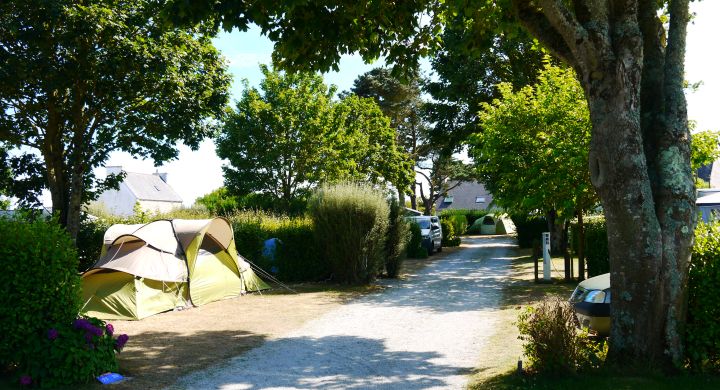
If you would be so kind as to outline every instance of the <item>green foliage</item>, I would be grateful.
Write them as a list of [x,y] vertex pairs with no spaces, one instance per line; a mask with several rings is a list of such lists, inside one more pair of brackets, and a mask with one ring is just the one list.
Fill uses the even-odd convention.
[[455,226],[450,219],[441,219],[440,221],[442,229],[442,247],[452,247],[459,246],[461,242],[460,237],[456,233]]
[[2,337],[0,344],[0,366],[4,367],[28,358],[27,341],[41,336],[52,326],[59,323],[70,323],[78,313],[80,305],[80,278],[76,272],[78,264],[77,254],[73,242],[64,230],[55,222],[46,222],[40,219],[30,222],[0,218],[0,236],[3,240],[0,250],[0,264],[3,270],[3,283],[0,283],[0,333]]
[[588,276],[591,277],[603,274],[610,271],[609,264],[608,239],[604,217],[586,218],[584,222],[585,232],[585,252]]
[[77,271],[83,272],[90,268],[100,257],[101,252],[104,241],[104,235],[108,228],[117,222],[103,218],[99,218],[94,220],[90,219],[84,213],[76,240],[76,243],[79,261]]
[[702,166],[710,164],[720,158],[720,132],[707,130],[692,134],[691,151],[691,168],[694,174]]
[[367,283],[373,280],[384,265],[383,253],[388,225],[389,207],[383,195],[369,186],[358,184],[340,184],[331,186],[325,185],[317,190],[310,202],[310,213],[314,223],[316,237],[321,254],[328,259],[334,279],[343,283]]
[[[584,246],[588,277],[591,277],[600,275],[609,272],[609,259],[607,230],[605,224],[605,220],[603,216],[592,216],[584,218],[585,240]],[[579,233],[579,228],[576,222],[570,225],[570,244],[574,253],[578,255]]]
[[[414,178],[413,166],[426,155],[431,145],[426,141],[429,126],[422,116],[426,104],[423,100],[421,86],[424,81],[416,77],[404,82],[393,76],[388,68],[376,68],[359,76],[354,82],[351,92],[361,97],[371,98],[378,104],[384,115],[389,118],[391,128],[395,129],[398,146],[408,155],[413,165],[407,167]],[[395,186],[406,192],[411,188]],[[413,186],[413,181],[402,184]],[[415,193],[413,189],[410,193]]]
[[387,277],[392,278],[397,278],[403,261],[406,255],[406,249],[410,236],[409,226],[403,215],[403,208],[393,196],[389,204],[389,223],[387,235],[385,243],[385,268]]
[[262,66],[263,79],[260,90],[247,86],[235,110],[229,114],[217,143],[218,156],[229,160],[229,165],[223,167],[226,185],[231,194],[242,196],[253,193],[261,193],[275,200],[280,210],[288,211],[296,200],[305,198],[318,183],[354,180],[376,183],[389,182],[401,187],[410,186],[410,162],[395,144],[395,134],[377,105],[370,99],[362,99],[352,94],[338,102],[331,100],[336,89],[326,87],[321,76],[312,74],[284,74]]
[[525,355],[529,360],[531,369],[536,372],[551,375],[563,375],[576,373],[599,367],[605,359],[607,352],[607,344],[601,345],[589,339],[587,330],[578,330],[574,311],[568,302],[560,297],[555,296],[542,302],[536,307],[528,307],[519,315],[517,324],[520,335],[518,338],[524,342],[523,348]]
[[695,231],[695,241],[691,260],[688,285],[688,319],[686,329],[686,353],[691,369],[698,371],[704,371],[716,373],[720,372],[720,321],[720,305],[718,305],[717,298],[720,294],[720,224],[714,222],[709,224],[699,223]]
[[479,120],[483,131],[470,138],[470,152],[483,183],[493,195],[494,202],[499,206],[520,213],[555,210],[566,218],[573,216],[577,210],[586,209],[595,203],[596,195],[589,178],[588,159],[591,124],[585,95],[572,70],[559,68],[548,64],[539,75],[537,84],[514,91],[511,84],[505,83],[498,86],[502,98],[494,100],[492,104],[484,104]]
[[27,348],[31,349],[30,358],[19,370],[21,375],[31,377],[34,383],[39,383],[41,387],[54,388],[93,381],[95,377],[103,373],[118,371],[118,365],[115,354],[121,350],[127,340],[127,335],[114,336],[114,330],[112,326],[96,318],[82,318],[71,322],[56,324],[37,337],[28,341]]
[[[449,212],[446,210],[439,215],[441,222],[445,222],[451,225],[454,233],[453,236],[457,237],[458,245],[460,241],[459,238],[460,235],[465,234],[468,228],[468,216],[462,211],[473,211],[471,210],[456,210],[459,212],[452,211],[454,212]],[[443,226],[443,233],[445,236],[445,229]]]
[[72,327],[80,307],[80,279],[76,271],[78,267],[78,258],[72,241],[66,232],[54,221],[35,219],[30,222],[0,218],[0,235],[4,241],[0,249],[0,265],[5,271],[5,277],[0,288],[0,332],[3,336],[0,342],[0,369],[13,369],[16,375],[31,378],[33,383],[52,388],[64,385],[87,382],[95,376],[107,371],[117,369],[114,347],[116,341],[104,332],[104,325],[98,320],[90,320],[102,326],[102,335],[88,336]]
[[407,249],[408,257],[418,259],[423,259],[428,257],[428,252],[426,248],[422,246],[422,234],[420,226],[415,221],[410,224],[410,238]]
[[511,218],[516,228],[518,243],[520,248],[531,248],[534,240],[541,241],[542,233],[548,231],[548,226],[547,221],[544,217],[521,215],[512,215]]
[[240,208],[237,197],[230,194],[226,187],[221,187],[196,199],[195,204],[205,207],[211,215],[217,215],[226,216],[231,214]]
[[134,0],[119,2],[54,0],[0,2],[0,36],[3,43],[13,43],[3,50],[3,70],[0,74],[0,140],[21,151],[26,160],[21,171],[49,185],[55,209],[59,214],[59,221],[75,237],[79,228],[81,205],[109,186],[117,185],[118,176],[112,175],[105,181],[95,179],[93,168],[103,165],[112,151],[121,150],[143,158],[152,158],[156,164],[177,157],[177,140],[196,148],[202,139],[214,132],[212,119],[221,117],[227,101],[230,82],[223,59],[211,43],[211,37],[204,24],[186,28],[164,26],[156,21],[163,2]]
[[[444,151],[453,151],[480,128],[478,113],[482,110],[481,103],[489,103],[494,99],[500,98],[498,84],[505,82],[511,83],[516,90],[535,83],[543,65],[543,51],[525,31],[520,30],[513,34],[499,33],[491,28],[485,28],[479,32],[475,30],[476,23],[463,23],[472,19],[463,12],[453,18],[453,23],[448,23],[442,34],[442,48],[430,59],[436,77],[425,86],[433,101],[427,105],[428,121],[435,124],[430,133],[430,143],[442,145]],[[512,17],[508,15],[495,15],[491,23],[496,23],[497,19]],[[484,19],[483,24],[490,22]]]
[[[466,231],[468,226],[472,226],[476,220],[481,218],[488,214],[488,211],[484,210],[458,209],[442,210],[439,215],[441,219],[448,218],[452,219],[456,229],[456,233],[462,234]],[[464,217],[465,221],[465,228],[461,228],[461,218],[455,216],[460,216]]]
[[[281,280],[286,282],[315,281],[325,279],[331,274],[325,257],[321,255],[315,238],[313,224],[309,218],[303,217],[297,217],[275,216],[258,212],[242,212],[229,217],[234,229],[236,246],[238,253]],[[277,247],[274,262],[262,256],[262,250],[265,240],[275,237],[281,241]]]

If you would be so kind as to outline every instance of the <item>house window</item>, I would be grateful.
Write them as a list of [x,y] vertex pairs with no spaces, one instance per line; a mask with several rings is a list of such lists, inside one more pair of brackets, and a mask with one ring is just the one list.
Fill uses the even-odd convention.
[[446,196],[443,201],[445,203],[452,203],[454,199],[453,196]]
[[485,197],[476,197],[475,202],[476,203],[485,203]]

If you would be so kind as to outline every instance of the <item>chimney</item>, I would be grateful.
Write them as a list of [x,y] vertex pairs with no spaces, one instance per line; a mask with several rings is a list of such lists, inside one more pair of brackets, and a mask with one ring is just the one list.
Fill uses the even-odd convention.
[[122,171],[122,166],[108,166],[107,165],[106,170],[107,175],[116,174],[116,175],[121,173]]
[[167,183],[167,175],[169,175],[165,172],[166,173],[159,173],[156,169],[156,172],[152,175],[158,176],[163,182]]

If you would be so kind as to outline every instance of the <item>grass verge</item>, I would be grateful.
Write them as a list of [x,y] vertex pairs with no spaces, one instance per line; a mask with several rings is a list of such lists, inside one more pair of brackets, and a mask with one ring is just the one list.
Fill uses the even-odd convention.
[[[505,319],[504,323],[510,324],[497,332],[490,343],[489,357],[481,360],[467,387],[471,390],[504,390],[525,389],[548,390],[645,390],[650,389],[657,390],[696,389],[700,390],[720,389],[720,377],[707,375],[688,375],[666,376],[655,373],[639,376],[629,376],[606,370],[574,376],[554,377],[540,375],[516,374],[517,360],[522,354],[521,342],[517,339],[518,332],[514,323],[521,308],[538,302],[548,295],[555,294],[568,298],[577,282],[565,283],[558,277],[564,272],[562,258],[553,258],[553,281],[549,283],[534,283],[534,267],[528,251],[519,250],[520,257],[511,260],[512,272],[503,291],[503,303],[500,310]],[[493,345],[503,349],[511,349],[517,352],[516,358],[511,360],[506,358],[498,361],[495,357],[503,355],[493,352]],[[540,264],[540,276],[542,279],[542,264]]]

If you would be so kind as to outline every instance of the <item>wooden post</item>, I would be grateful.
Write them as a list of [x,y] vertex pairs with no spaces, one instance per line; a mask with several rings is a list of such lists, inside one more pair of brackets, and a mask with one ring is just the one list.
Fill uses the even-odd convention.
[[534,240],[533,241],[532,257],[534,264],[534,279],[535,283],[539,283],[539,275],[538,262],[541,256],[541,251],[540,240],[536,239]]

